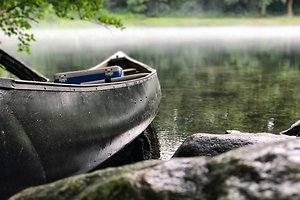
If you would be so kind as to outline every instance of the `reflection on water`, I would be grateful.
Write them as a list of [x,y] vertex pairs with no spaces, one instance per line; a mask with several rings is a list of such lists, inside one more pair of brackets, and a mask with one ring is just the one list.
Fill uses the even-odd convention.
[[187,136],[197,132],[223,133],[228,129],[236,129],[247,132],[270,132],[277,133],[287,128],[295,121],[299,119],[300,113],[300,93],[298,88],[300,84],[300,27],[206,27],[178,28],[174,27],[164,28],[129,28],[125,31],[107,30],[91,27],[91,28],[72,30],[68,29],[60,30],[51,30],[45,29],[35,30],[38,41],[32,47],[32,56],[14,53],[15,44],[10,40],[2,38],[4,47],[50,78],[57,72],[81,69],[93,66],[118,50],[122,50],[131,56],[152,66],[158,70],[160,80],[162,88],[162,100],[160,112],[154,122],[160,138],[162,155],[164,159],[169,158]]

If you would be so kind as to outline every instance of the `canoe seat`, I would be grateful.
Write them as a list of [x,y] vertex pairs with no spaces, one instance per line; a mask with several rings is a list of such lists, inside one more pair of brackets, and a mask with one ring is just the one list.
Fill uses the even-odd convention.
[[[146,76],[150,74],[151,73],[136,73],[138,74],[133,74],[120,77],[116,77],[111,79],[111,82],[118,82],[131,80],[141,78]],[[104,80],[97,80],[99,81],[95,81],[80,83],[83,84],[98,84],[103,83],[106,81]]]
[[80,84],[86,82],[90,82],[94,81],[105,80],[109,83],[111,78],[121,77],[125,74],[124,73],[122,68],[118,66],[107,66],[109,67],[100,68],[93,70],[86,70],[67,72],[59,73],[54,76],[54,82],[57,83],[76,84]]

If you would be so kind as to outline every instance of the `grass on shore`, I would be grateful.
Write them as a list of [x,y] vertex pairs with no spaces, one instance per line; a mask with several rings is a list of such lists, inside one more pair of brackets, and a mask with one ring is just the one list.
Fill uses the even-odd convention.
[[[120,18],[124,22],[125,27],[132,26],[210,26],[243,25],[247,25],[251,26],[260,25],[300,25],[300,16],[290,17],[285,16],[281,17],[252,18],[248,17],[239,17],[233,18],[235,17],[213,18],[186,18],[166,17],[152,18],[135,15],[117,15],[116,17]],[[92,26],[94,23],[84,21],[76,20],[68,20],[56,18],[50,20],[46,20],[41,22],[39,26],[40,27],[58,26],[59,27],[79,27]]]
[[140,17],[122,16],[118,16],[122,19],[125,26],[177,26],[206,26],[229,25],[300,25],[300,17],[286,17],[288,16],[281,17],[277,17],[255,18],[241,17],[231,18],[227,17],[221,18],[172,18],[168,17],[160,18],[150,18]]

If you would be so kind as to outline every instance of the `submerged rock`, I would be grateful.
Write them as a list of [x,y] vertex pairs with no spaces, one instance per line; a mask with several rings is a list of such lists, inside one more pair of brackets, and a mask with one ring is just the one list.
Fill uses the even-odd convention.
[[276,135],[269,133],[244,133],[237,131],[232,130],[226,132],[227,134],[220,135],[203,133],[194,134],[186,139],[178,149],[172,157],[182,157],[205,156],[214,156],[228,151],[234,149],[244,146],[252,144],[267,143],[295,138],[295,137],[286,136],[280,135]]
[[142,199],[140,200],[155,199],[161,200],[172,199],[182,200],[195,199],[207,200],[216,199],[237,199],[241,200],[246,199],[252,200],[263,199],[267,200],[300,199],[300,186],[299,182],[300,176],[300,140],[296,139],[267,144],[253,145],[228,152],[224,154],[211,158],[198,157],[188,158],[176,158],[169,161],[145,161],[137,164],[116,168],[111,168],[65,179],[46,185],[27,189],[11,198],[11,200],[42,199],[125,199]]

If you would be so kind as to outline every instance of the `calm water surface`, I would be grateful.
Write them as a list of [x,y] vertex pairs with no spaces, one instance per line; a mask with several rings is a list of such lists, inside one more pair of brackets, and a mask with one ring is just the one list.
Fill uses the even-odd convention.
[[300,117],[300,26],[262,27],[232,26],[234,27],[177,27],[157,28],[149,27],[137,28],[131,27],[123,31],[91,27],[79,29],[38,29],[34,30],[38,41],[32,45],[32,56],[15,53],[15,41],[0,36],[2,42],[1,46],[50,78],[57,72],[90,68],[115,52],[121,50],[133,57],[157,69],[162,87],[162,99],[160,111],[154,123],[159,135],[162,159],[166,159],[170,157],[186,137],[194,133],[202,132],[215,133],[224,133],[228,128],[248,132],[268,132],[277,133],[287,128]]

